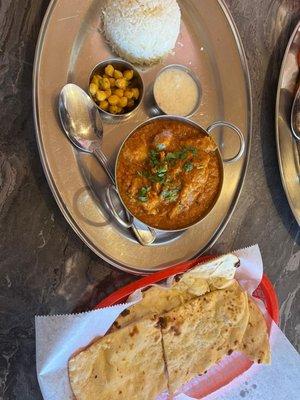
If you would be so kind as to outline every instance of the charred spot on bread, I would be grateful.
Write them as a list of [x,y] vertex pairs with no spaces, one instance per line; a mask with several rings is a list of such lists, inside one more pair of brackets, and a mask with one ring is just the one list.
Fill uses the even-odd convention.
[[132,337],[136,334],[140,333],[139,332],[139,331],[136,325],[135,325],[131,331],[130,331],[129,335]]
[[113,325],[117,328],[115,329],[120,329],[121,328],[120,324],[116,321],[114,321]]
[[124,317],[130,314],[130,310],[128,309],[126,309],[122,311],[120,315]]
[[161,328],[163,329],[167,328],[167,318],[163,317],[159,317],[156,326]]

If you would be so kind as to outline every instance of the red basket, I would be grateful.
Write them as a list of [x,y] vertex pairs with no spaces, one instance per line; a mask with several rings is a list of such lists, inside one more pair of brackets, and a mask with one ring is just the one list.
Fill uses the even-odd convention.
[[[183,393],[194,398],[200,399],[219,389],[229,383],[235,378],[249,369],[253,364],[247,357],[240,354],[236,358],[231,360],[226,367],[217,365],[212,373],[214,376],[210,379],[210,371],[204,376],[200,377],[203,381],[183,388]],[[95,308],[102,308],[114,305],[126,301],[129,295],[138,289],[144,288],[150,285],[164,280],[173,275],[185,272],[197,264],[206,262],[214,258],[213,256],[203,256],[197,259],[182,263],[164,270],[142,278],[114,292],[99,303]],[[257,298],[261,299],[264,303],[269,314],[275,323],[279,323],[279,312],[278,299],[274,288],[265,274],[258,287],[252,295]],[[164,400],[168,397],[164,395],[158,399]],[[229,357],[234,357],[234,353]]]
[[[197,264],[206,262],[214,258],[213,256],[202,256],[200,258],[179,264],[150,275],[144,277],[121,288],[113,293],[97,304],[95,308],[102,308],[114,305],[126,301],[129,295],[135,291],[166,279],[170,276],[185,272]],[[258,287],[255,291],[253,295],[263,301],[271,318],[278,324],[279,320],[279,312],[278,299],[274,288],[266,275],[264,275]]]

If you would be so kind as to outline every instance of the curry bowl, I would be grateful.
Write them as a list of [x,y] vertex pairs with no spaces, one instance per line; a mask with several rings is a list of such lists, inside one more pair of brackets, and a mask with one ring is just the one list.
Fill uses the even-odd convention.
[[[184,230],[200,222],[212,211],[222,191],[224,171],[224,164],[237,161],[243,154],[245,146],[243,134],[235,125],[222,121],[215,122],[206,129],[187,118],[165,115],[152,118],[136,127],[125,139],[120,147],[115,166],[116,189],[121,200],[127,211],[136,218],[150,227],[162,231],[179,231]],[[210,133],[214,128],[225,126],[232,129],[238,136],[240,145],[237,154],[228,160],[223,158],[217,145]],[[109,201],[110,207],[113,207],[113,202]],[[110,189],[107,193],[109,198]]]

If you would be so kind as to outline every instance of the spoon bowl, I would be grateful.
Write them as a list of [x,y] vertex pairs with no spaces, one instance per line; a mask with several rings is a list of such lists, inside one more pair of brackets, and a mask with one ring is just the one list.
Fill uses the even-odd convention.
[[81,150],[86,152],[93,153],[93,150],[96,145],[100,145],[103,135],[103,125],[97,108],[89,96],[78,86],[74,84],[67,84],[62,88],[59,98],[59,111],[60,119],[66,134],[72,143]]

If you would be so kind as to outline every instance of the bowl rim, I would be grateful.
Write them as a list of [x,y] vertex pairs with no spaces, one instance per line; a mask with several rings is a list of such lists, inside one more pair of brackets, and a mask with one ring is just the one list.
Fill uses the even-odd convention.
[[119,189],[117,174],[118,164],[119,158],[125,144],[130,137],[137,131],[144,126],[148,125],[157,120],[169,120],[176,121],[193,126],[208,136],[211,137],[207,130],[199,124],[194,121],[184,117],[172,115],[161,115],[150,118],[144,121],[138,125],[131,131],[129,133],[123,141],[120,147],[116,158],[114,171],[115,173],[115,183],[118,194],[121,201],[126,210],[135,218],[141,222],[145,224],[151,228],[163,232],[178,232],[186,230],[196,225],[202,221],[208,216],[215,206],[221,194],[223,188],[224,178],[224,163],[218,146],[217,145],[216,153],[219,161],[220,173],[220,177],[219,188],[217,193],[213,201],[202,216],[195,221],[181,228],[173,229],[165,229],[153,226],[144,221],[131,212],[123,199]]
[[[87,91],[89,96],[92,100],[100,112],[105,116],[115,120],[126,119],[132,116],[136,112],[143,102],[144,98],[145,90],[145,85],[144,80],[141,73],[134,65],[127,61],[122,59],[123,58],[119,58],[113,57],[115,58],[109,58],[99,62],[95,64],[91,71],[89,75],[88,83],[88,87]],[[93,98],[89,91],[89,87],[92,78],[98,69],[104,69],[107,65],[117,63],[122,64],[128,68],[133,70],[137,75],[141,83],[141,88],[139,88],[141,93],[139,100],[137,104],[133,109],[126,113],[122,114],[113,114],[100,108]]]

